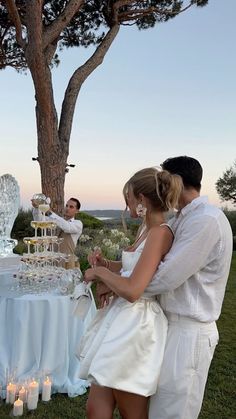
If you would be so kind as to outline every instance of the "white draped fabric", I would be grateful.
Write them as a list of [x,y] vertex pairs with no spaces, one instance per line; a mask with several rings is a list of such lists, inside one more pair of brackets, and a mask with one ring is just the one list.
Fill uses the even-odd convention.
[[75,303],[67,296],[47,294],[41,295],[23,295],[16,291],[12,291],[9,286],[14,270],[6,270],[0,271],[0,317],[1,321],[0,334],[0,383],[5,384],[6,370],[12,371],[17,367],[17,379],[21,381],[47,371],[51,376],[53,381],[53,391],[67,393],[71,397],[85,393],[88,385],[87,381],[79,379],[80,364],[75,354],[79,341],[87,325],[94,316],[96,309],[93,301],[91,307],[83,321],[78,317],[72,315]]

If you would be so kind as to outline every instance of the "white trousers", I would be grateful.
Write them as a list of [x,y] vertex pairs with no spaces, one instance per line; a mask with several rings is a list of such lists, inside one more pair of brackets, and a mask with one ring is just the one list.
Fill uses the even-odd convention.
[[163,363],[161,369],[157,392],[150,398],[149,419],[197,419],[200,412],[209,368],[219,337],[217,328],[215,322],[209,323],[204,323],[196,321],[186,317],[167,313],[168,323],[168,334]]

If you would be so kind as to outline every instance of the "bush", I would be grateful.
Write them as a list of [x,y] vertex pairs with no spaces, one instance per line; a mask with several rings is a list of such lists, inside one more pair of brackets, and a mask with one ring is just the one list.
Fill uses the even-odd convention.
[[82,212],[80,212],[76,215],[76,219],[78,219],[82,221],[84,229],[85,228],[97,229],[102,228],[103,224],[103,222],[92,216]]
[[224,210],[224,212],[229,221],[230,224],[232,229],[233,235],[233,250],[236,250],[236,211],[232,210],[231,211],[227,210]]
[[25,237],[29,237],[34,235],[34,230],[31,226],[30,223],[32,220],[32,211],[30,210],[25,210],[22,208],[20,208],[19,212],[16,218],[12,229],[11,236],[13,238],[18,240],[19,241],[23,239]]
[[233,233],[234,236],[236,236],[236,211],[232,210],[233,211],[224,210],[224,212],[230,223]]

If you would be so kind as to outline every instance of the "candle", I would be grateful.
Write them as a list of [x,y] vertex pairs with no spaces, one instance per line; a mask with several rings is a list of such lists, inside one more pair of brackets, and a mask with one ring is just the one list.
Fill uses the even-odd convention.
[[33,410],[37,409],[38,397],[38,395],[31,395],[29,392],[27,400],[27,407],[29,410]]
[[7,392],[6,399],[6,403],[14,404],[16,395],[16,385],[10,382],[7,386]]
[[26,390],[24,386],[23,385],[19,391],[19,398],[24,404],[26,401]]
[[11,384],[12,383],[9,383],[6,388],[6,403],[9,403],[9,391]]
[[38,399],[39,395],[39,385],[37,381],[34,380],[29,384],[28,389],[27,406],[29,410],[33,410],[37,408]]
[[42,401],[49,401],[51,397],[51,386],[52,384],[48,376],[45,381],[44,379],[42,391]]
[[23,412],[23,403],[21,399],[20,401],[19,397],[14,403],[13,410],[13,416],[22,416]]
[[38,397],[39,391],[39,385],[37,381],[33,380],[29,385],[28,390],[31,396],[33,395],[37,395]]

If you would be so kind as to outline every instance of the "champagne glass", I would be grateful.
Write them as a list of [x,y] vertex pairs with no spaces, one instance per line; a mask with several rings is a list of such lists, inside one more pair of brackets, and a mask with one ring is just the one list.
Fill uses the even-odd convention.
[[45,221],[45,213],[50,209],[50,205],[47,203],[43,203],[45,204],[40,204],[38,207],[41,212],[42,212],[43,216],[43,221]]
[[60,246],[64,240],[64,238],[57,238],[57,242],[56,243],[58,247],[58,253],[62,253],[60,251]]
[[30,251],[31,237],[24,237],[23,240],[24,243],[27,244],[27,254],[30,255]]
[[37,237],[37,230],[39,226],[38,223],[38,221],[33,221],[35,220],[31,221],[31,227],[34,228],[35,232],[35,237]]

